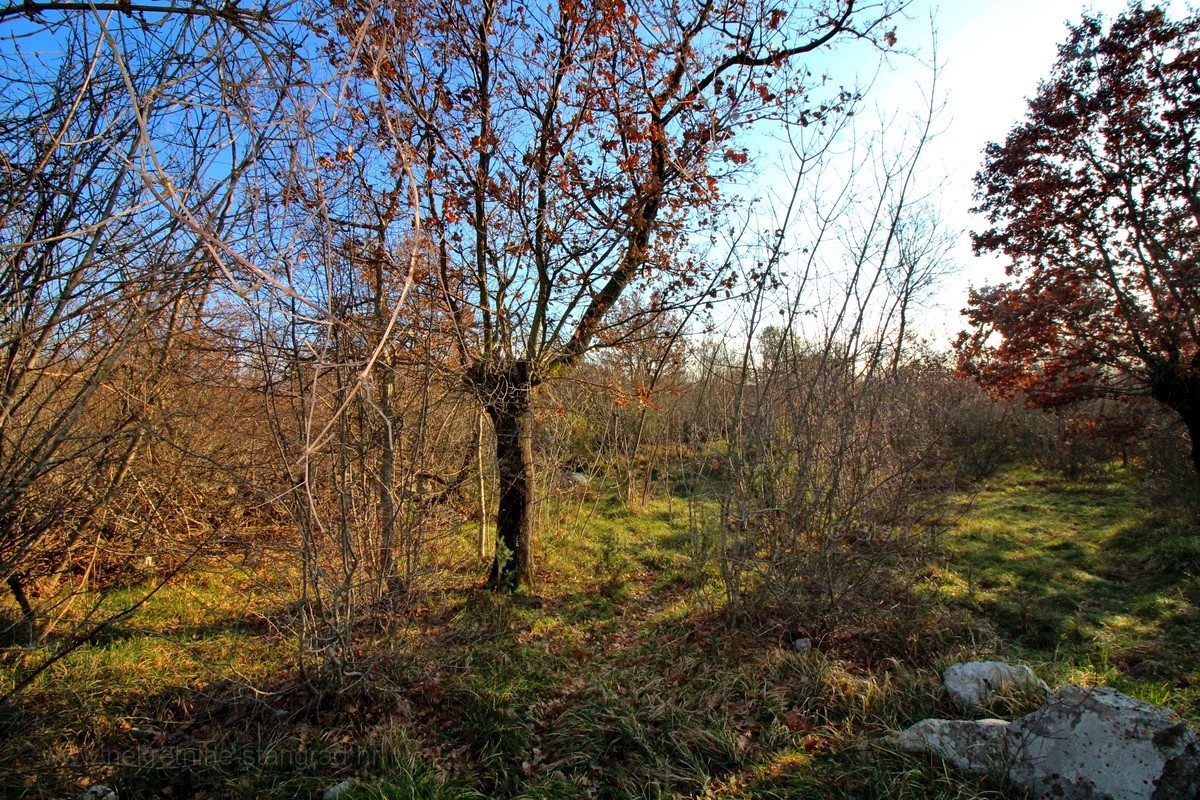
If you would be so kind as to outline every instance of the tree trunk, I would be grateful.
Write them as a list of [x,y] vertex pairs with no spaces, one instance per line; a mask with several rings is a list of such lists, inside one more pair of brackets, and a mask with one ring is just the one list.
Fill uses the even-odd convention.
[[510,592],[533,586],[532,542],[535,511],[532,433],[533,424],[532,393],[534,384],[524,363],[501,374],[489,376],[485,408],[493,424],[496,437],[496,450],[499,491],[496,525],[497,547],[488,583],[493,590]]
[[14,573],[7,578],[7,583],[21,611],[25,628],[22,632],[22,638],[32,644],[38,637],[37,616],[29,601],[20,578],[18,574]]
[[479,536],[479,553],[480,559],[486,558],[487,552],[487,527],[488,523],[487,514],[487,492],[484,455],[484,415],[480,411],[477,415],[477,434],[476,443],[479,514],[478,530]]
[[1184,369],[1173,359],[1163,364],[1151,364],[1150,395],[1177,412],[1189,433],[1191,448],[1191,458],[1194,471],[1200,478],[1200,355],[1197,355],[1190,369]]
[[1200,477],[1200,409],[1188,409],[1184,410],[1176,409],[1180,415],[1189,433],[1191,444],[1191,455],[1193,467],[1198,477]]

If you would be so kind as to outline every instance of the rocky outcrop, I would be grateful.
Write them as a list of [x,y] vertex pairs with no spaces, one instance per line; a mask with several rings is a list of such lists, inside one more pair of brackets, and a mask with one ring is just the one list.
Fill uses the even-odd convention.
[[1085,800],[1151,798],[1195,798],[1200,780],[1200,752],[1194,732],[1177,713],[1105,688],[1089,688],[1067,685],[1051,696],[1041,709],[1010,724],[1009,747],[1013,756],[1009,776],[1014,782],[1037,796]]
[[1042,708],[1010,723],[999,720],[926,720],[883,740],[885,745],[904,752],[934,755],[965,770],[1002,776],[1033,797],[1063,800],[1184,800],[1197,797],[1200,786],[1200,752],[1195,733],[1178,714],[1105,688],[1086,688],[1068,685],[1048,697]]
[[883,742],[887,747],[908,753],[933,755],[961,769],[978,774],[1003,772],[1007,769],[1008,753],[1006,739],[1010,723],[996,719],[970,721],[939,719],[926,719],[901,732],[885,738]]
[[989,701],[1015,693],[1026,694],[1038,693],[1043,697],[1050,692],[1047,684],[1039,679],[1028,666],[1012,665],[996,661],[978,661],[954,665],[944,672],[943,683],[953,704],[962,712],[974,712],[982,710]]

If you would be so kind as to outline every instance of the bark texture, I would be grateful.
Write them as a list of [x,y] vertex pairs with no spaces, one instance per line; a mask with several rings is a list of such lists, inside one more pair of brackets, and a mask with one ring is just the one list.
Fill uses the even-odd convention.
[[1200,353],[1192,360],[1191,369],[1183,370],[1175,359],[1163,364],[1151,364],[1150,394],[1155,399],[1175,411],[1180,417],[1190,435],[1192,466],[1200,479]]
[[532,397],[536,382],[527,364],[519,362],[504,371],[478,375],[478,388],[483,389],[486,411],[494,426],[499,492],[496,525],[497,546],[488,582],[491,589],[509,592],[533,587],[532,541],[536,502],[534,491],[535,476],[532,437],[534,420]]

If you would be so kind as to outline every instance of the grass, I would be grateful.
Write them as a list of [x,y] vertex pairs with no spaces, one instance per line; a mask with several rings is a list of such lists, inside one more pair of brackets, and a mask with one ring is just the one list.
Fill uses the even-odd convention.
[[1000,654],[1041,665],[1050,682],[1102,683],[1150,701],[1170,705],[1194,720],[1200,720],[1200,639],[1200,525],[1190,509],[1149,501],[1145,487],[1130,473],[1116,468],[1074,481],[1022,467],[1004,472],[971,498],[956,529],[946,538],[943,589],[958,608],[972,616]]
[[[1105,683],[1197,718],[1197,534],[1181,513],[1150,503],[1134,475],[1116,470],[1076,482],[1017,466],[962,498],[958,520],[944,535],[944,560],[931,568],[929,580],[963,630],[917,662],[883,652],[864,662],[846,651],[795,651],[775,633],[748,629],[727,619],[706,529],[716,512],[713,503],[666,496],[629,509],[604,493],[544,505],[537,597],[498,597],[457,579],[413,601],[400,628],[364,630],[358,646],[364,677],[334,686],[297,680],[296,640],[287,632],[289,584],[267,564],[209,564],[166,589],[109,635],[58,663],[0,721],[10,734],[0,750],[0,797],[75,797],[92,782],[114,786],[123,798],[312,797],[346,781],[343,798],[787,798],[1004,798],[1004,788],[931,762],[875,751],[870,740],[926,717],[953,715],[939,684],[940,668],[963,658],[997,656],[1031,664],[1048,682]],[[30,654],[16,647],[0,654],[0,681],[11,680]],[[107,603],[134,600],[137,587]]]

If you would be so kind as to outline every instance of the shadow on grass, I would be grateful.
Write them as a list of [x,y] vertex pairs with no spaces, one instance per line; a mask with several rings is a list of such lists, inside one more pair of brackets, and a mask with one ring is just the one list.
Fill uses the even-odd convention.
[[[718,786],[752,785],[759,768],[799,748],[823,760],[838,752],[846,732],[872,714],[878,729],[935,711],[938,700],[925,684],[917,694],[890,678],[854,674],[821,653],[798,654],[730,624],[719,611],[694,606],[675,614],[672,605],[686,599],[676,580],[644,568],[626,600],[604,599],[574,585],[554,586],[538,601],[475,590],[415,609],[409,624],[422,634],[390,641],[363,640],[362,676],[342,673],[301,683],[283,659],[290,643],[276,640],[266,656],[280,659],[275,680],[258,681],[252,689],[224,668],[197,674],[140,675],[130,661],[118,661],[96,677],[96,685],[74,689],[86,702],[73,705],[54,684],[43,687],[6,720],[16,743],[4,748],[0,785],[25,786],[20,796],[69,797],[94,782],[112,786],[123,797],[312,797],[348,779],[357,781],[354,797],[642,798],[698,796]],[[92,656],[134,646],[132,637],[98,646]],[[216,640],[239,628],[221,622],[206,629]],[[125,658],[168,659],[171,654],[157,649]]]
[[[786,641],[729,623],[697,561],[686,514],[652,506],[640,514],[604,500],[588,533],[607,531],[621,558],[609,559],[599,535],[577,536],[545,559],[556,568],[537,598],[499,596],[476,589],[417,597],[396,629],[365,629],[349,668],[300,682],[295,643],[230,613],[148,638],[131,629],[70,664],[10,715],[11,737],[0,758],[0,786],[23,786],[15,796],[77,796],[82,785],[107,782],[125,798],[172,797],[312,797],[345,780],[359,781],[344,798],[514,798],[988,797],[995,789],[923,761],[873,755],[858,744],[922,718],[947,715],[935,661],[955,656],[953,641],[920,662],[903,656],[856,663],[820,649],[798,653]],[[1138,506],[1135,487],[1116,481],[1070,484],[1026,472],[981,494],[971,518],[948,541],[967,604],[990,616],[1007,636],[1044,654],[1068,647],[1084,657],[1103,645],[1113,653],[1142,637],[1142,626],[1160,632],[1193,614],[1191,578],[1177,573],[1188,554]],[[196,667],[180,668],[179,638],[192,638]],[[612,582],[621,592],[598,591]]]
[[946,542],[952,565],[964,584],[960,598],[992,622],[1001,638],[1041,654],[1043,659],[1105,660],[1147,678],[1171,679],[1194,667],[1200,654],[1193,636],[1200,619],[1200,528],[1187,509],[1148,503],[1131,475],[1119,473],[1072,481],[1019,468],[1001,476],[978,495],[972,510]]

